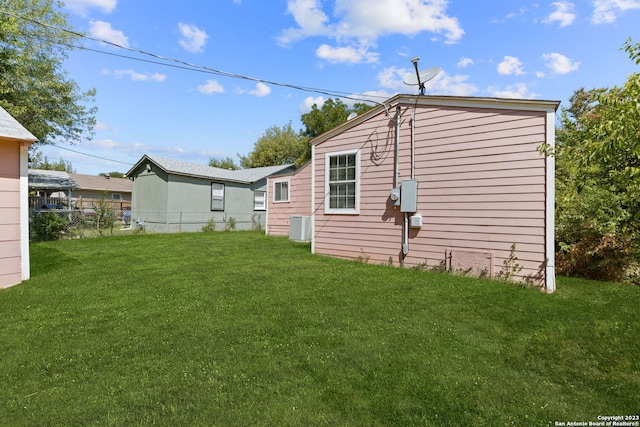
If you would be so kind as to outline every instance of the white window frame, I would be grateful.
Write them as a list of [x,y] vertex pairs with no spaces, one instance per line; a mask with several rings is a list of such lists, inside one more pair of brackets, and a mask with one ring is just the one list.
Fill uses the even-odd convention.
[[[345,151],[333,152],[325,154],[325,191],[324,212],[327,214],[339,214],[350,215],[359,214],[360,203],[360,150],[347,150]],[[350,155],[355,155],[355,175],[353,180],[349,180],[330,182],[330,161],[331,157],[346,156]],[[331,185],[335,183],[348,183],[351,182],[354,184],[354,208],[330,208],[331,190]]]
[[[274,181],[273,186],[273,203],[288,203],[290,200],[290,189],[291,191],[290,179],[284,179],[282,180]],[[276,192],[276,187],[279,183],[281,188],[283,183],[286,184],[287,191],[286,198],[287,199],[276,199],[277,191]],[[281,189],[280,194],[283,193]]]
[[[211,184],[211,211],[224,211],[225,203],[225,183],[213,182]],[[217,200],[216,201],[221,200],[222,207],[220,208],[214,207],[214,196]]]
[[[263,190],[254,190],[254,210],[257,211],[266,211],[267,192]],[[261,197],[258,196],[261,195]]]

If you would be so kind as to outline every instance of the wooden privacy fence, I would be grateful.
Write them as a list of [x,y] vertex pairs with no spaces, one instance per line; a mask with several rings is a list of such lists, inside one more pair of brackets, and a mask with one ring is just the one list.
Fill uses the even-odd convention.
[[[30,209],[40,210],[43,209],[68,209],[67,197],[55,197],[29,196],[29,205]],[[71,198],[71,207],[73,210],[94,209],[99,205],[101,199],[77,197],[79,198]],[[127,210],[131,210],[132,205],[131,201],[105,199],[104,202],[110,209],[122,211]]]

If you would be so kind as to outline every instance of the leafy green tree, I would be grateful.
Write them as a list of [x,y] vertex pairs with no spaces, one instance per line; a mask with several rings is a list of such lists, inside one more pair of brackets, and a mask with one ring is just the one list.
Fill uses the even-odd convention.
[[[557,227],[557,266],[560,273],[604,280],[628,280],[633,266],[638,264],[640,253],[640,111],[637,104],[640,97],[640,74],[634,72],[628,78],[624,86],[586,91],[582,87],[570,98],[571,106],[562,110],[556,143],[557,187],[556,211]],[[632,59],[640,59],[640,46],[632,44],[630,40],[624,46]]]
[[311,111],[301,116],[301,120],[306,127],[301,132],[302,136],[312,139],[346,122],[348,117],[352,113],[361,114],[373,108],[365,103],[356,103],[353,108],[350,108],[339,99],[332,99],[330,98],[320,107],[314,104]]
[[254,145],[254,149],[246,156],[240,155],[240,165],[244,168],[248,168],[279,165],[290,164],[300,164],[308,160],[308,140],[294,131],[290,122],[283,127],[273,126],[267,129]]
[[53,0],[0,0],[0,105],[14,117],[38,139],[40,143],[49,143],[56,139],[63,139],[69,142],[79,142],[83,136],[90,137],[95,123],[95,108],[86,105],[94,101],[95,89],[82,92],[76,82],[69,78],[63,67],[69,51],[79,42],[80,36],[62,29],[71,30],[67,15],[59,10],[63,3]]
[[41,151],[36,149],[31,151],[29,159],[29,168],[33,169],[50,170],[67,172],[71,173],[75,173],[75,170],[72,166],[71,161],[61,159],[57,162],[53,162],[49,161],[47,157],[43,155]]
[[220,168],[224,169],[233,170],[237,170],[240,168],[239,167],[231,157],[227,157],[223,159],[214,158],[210,158],[208,165],[212,167]]
[[107,176],[114,178],[125,178],[125,174],[121,172],[116,171],[112,171],[112,172],[103,173],[99,173],[98,176]]

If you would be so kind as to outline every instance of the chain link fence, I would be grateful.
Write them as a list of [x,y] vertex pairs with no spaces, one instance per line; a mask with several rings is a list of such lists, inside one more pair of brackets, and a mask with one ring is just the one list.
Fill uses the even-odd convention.
[[98,207],[79,210],[59,209],[31,209],[30,214],[30,237],[31,241],[83,238],[138,233],[162,233],[185,232],[250,230],[264,230],[266,218],[266,212],[262,211],[250,213],[206,212],[178,211],[142,211],[122,210]]

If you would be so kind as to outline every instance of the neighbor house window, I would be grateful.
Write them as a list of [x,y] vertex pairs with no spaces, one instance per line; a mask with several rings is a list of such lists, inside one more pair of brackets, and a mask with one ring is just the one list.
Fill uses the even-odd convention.
[[326,187],[325,213],[340,214],[355,214],[359,213],[359,184],[358,180],[359,172],[359,151],[350,151],[346,152],[330,153],[326,155],[325,162],[325,189]]
[[254,210],[266,210],[266,191],[254,191]]
[[112,200],[121,200],[121,195],[119,194],[112,194]]
[[288,180],[284,181],[274,182],[274,193],[273,199],[274,203],[279,202],[289,202],[289,181]]
[[220,183],[211,183],[211,211],[224,211],[224,195],[225,185]]

